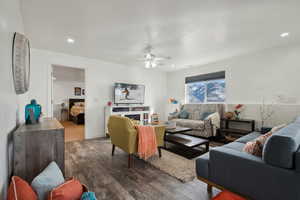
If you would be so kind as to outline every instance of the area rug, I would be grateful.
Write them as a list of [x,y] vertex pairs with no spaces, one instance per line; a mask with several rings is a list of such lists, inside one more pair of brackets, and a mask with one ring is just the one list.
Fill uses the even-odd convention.
[[191,181],[196,177],[195,166],[195,160],[190,160],[184,157],[175,154],[166,150],[162,149],[162,157],[160,158],[157,156],[154,157],[149,159],[148,162],[149,163],[153,166],[176,178],[182,182],[184,183],[187,182]]
[[[157,154],[143,163],[142,166],[148,164],[160,170],[184,183],[194,180],[196,178],[195,165],[195,159],[189,159],[166,150],[162,148],[162,156],[160,159]],[[95,160],[100,159],[98,153],[101,152],[102,156],[106,158],[108,163],[113,164],[113,159],[124,159],[127,166],[127,154],[117,147],[114,158],[111,155],[111,143],[109,139],[94,139],[92,140],[88,140],[73,142],[68,142],[67,146],[69,150],[66,155],[66,158],[70,158],[74,157],[76,161],[81,158],[85,160]],[[135,157],[134,162],[138,162],[139,158]],[[140,165],[134,165],[133,170]]]

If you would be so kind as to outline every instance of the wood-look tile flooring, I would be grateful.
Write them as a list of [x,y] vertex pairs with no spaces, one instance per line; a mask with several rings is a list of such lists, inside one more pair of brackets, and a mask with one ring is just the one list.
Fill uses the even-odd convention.
[[66,143],[65,153],[66,177],[76,176],[82,183],[87,185],[90,190],[95,192],[98,200],[106,199],[113,200],[129,200],[133,199],[158,200],[208,200],[219,192],[214,189],[212,196],[207,193],[205,184],[200,181],[196,180],[187,183],[183,183],[163,172],[155,168],[146,162],[137,158],[134,158],[134,167],[129,169],[127,167],[127,154],[121,150],[117,148],[113,157],[111,155],[111,145],[109,139],[94,139],[77,142],[79,141]]
[[76,141],[80,141],[84,140],[84,125],[78,125],[71,121],[61,121],[61,124],[64,126],[65,130],[65,142]]

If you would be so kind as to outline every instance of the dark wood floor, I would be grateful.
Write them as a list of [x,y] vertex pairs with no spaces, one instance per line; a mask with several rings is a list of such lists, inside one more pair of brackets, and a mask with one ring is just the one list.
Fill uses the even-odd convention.
[[[111,156],[111,146],[109,140],[99,139],[89,140],[79,142],[72,142],[66,143],[66,150],[65,154],[66,158],[66,176],[68,177],[75,176],[83,183],[87,185],[90,190],[95,192],[98,200],[105,199],[113,200],[122,199],[150,199],[195,200],[208,200],[212,197],[207,193],[205,184],[197,180],[192,181],[187,183],[183,183],[163,172],[155,168],[144,161],[136,158],[134,160],[134,167],[130,169],[127,168],[127,154],[117,148],[114,157]],[[217,190],[213,190],[213,196],[217,194]]]

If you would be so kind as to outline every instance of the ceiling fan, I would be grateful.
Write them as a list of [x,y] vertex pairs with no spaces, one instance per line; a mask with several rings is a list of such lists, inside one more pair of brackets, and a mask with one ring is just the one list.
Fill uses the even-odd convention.
[[156,55],[152,52],[153,48],[151,45],[147,45],[145,49],[144,50],[144,54],[143,58],[137,60],[142,61],[143,61],[145,65],[145,68],[155,68],[155,67],[164,65],[163,61],[168,60],[172,59],[171,58],[170,56],[160,56]]

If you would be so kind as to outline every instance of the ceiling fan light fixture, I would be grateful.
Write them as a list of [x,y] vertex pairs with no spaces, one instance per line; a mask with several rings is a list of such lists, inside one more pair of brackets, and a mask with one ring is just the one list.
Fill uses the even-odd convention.
[[151,68],[151,65],[150,61],[146,61],[145,64],[145,68],[147,68],[147,69]]
[[146,54],[146,59],[149,60],[151,60],[152,59],[152,55],[149,53]]

